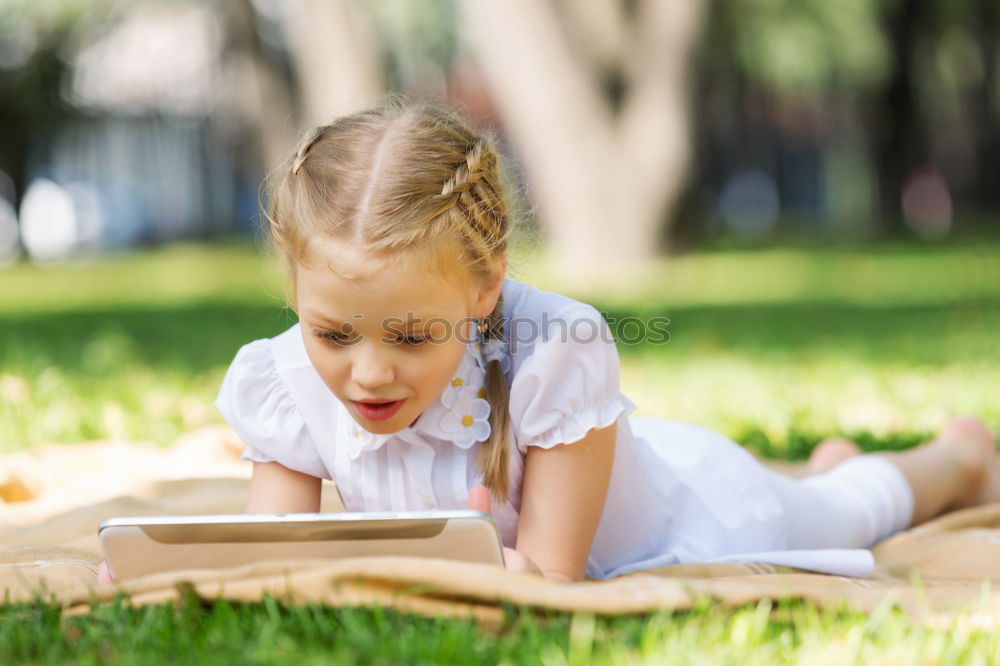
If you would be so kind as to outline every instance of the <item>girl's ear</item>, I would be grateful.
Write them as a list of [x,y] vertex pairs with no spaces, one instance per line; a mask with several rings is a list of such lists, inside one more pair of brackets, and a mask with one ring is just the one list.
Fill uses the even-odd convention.
[[480,318],[486,317],[493,312],[502,290],[506,267],[506,256],[499,259],[495,262],[491,271],[491,276],[488,283],[481,288],[475,306],[475,311]]

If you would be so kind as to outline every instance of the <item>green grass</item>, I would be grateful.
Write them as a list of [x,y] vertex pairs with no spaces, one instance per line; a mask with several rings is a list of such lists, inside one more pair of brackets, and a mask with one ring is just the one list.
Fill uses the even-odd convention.
[[177,246],[143,254],[116,256],[91,265],[55,267],[23,265],[0,271],[0,425],[0,447],[8,451],[50,442],[74,442],[109,438],[153,441],[164,446],[189,429],[221,419],[211,405],[225,369],[240,346],[253,339],[273,335],[295,322],[294,314],[283,307],[281,273],[248,245],[215,248]]
[[[569,284],[547,270],[544,257],[521,253],[511,276],[591,302],[609,317],[670,318],[667,344],[619,344],[623,390],[639,407],[636,416],[658,416],[705,424],[769,456],[800,460],[821,437],[836,433],[854,435],[867,449],[911,446],[932,434],[953,413],[975,413],[1000,432],[998,333],[1000,329],[1000,241],[991,243],[714,251],[662,261],[619,276],[598,288]],[[792,603],[750,605],[734,611],[704,604],[692,611],[610,619],[553,614],[540,617],[509,607],[506,628],[494,637],[465,622],[427,619],[381,610],[286,606],[268,600],[255,604],[181,602],[133,610],[123,603],[96,607],[90,616],[70,618],[46,603],[0,605],[0,663],[157,663],[457,662],[570,664],[583,663],[852,663],[858,661],[967,663],[1000,661],[1000,641],[990,629],[919,627],[889,607],[869,616]],[[88,265],[0,268],[0,451],[11,451],[48,443],[113,438],[170,443],[180,434],[203,423],[221,421],[211,404],[228,363],[243,343],[283,331],[295,318],[283,305],[281,273],[252,246],[235,244],[219,247],[181,246],[109,258]]]
[[6,664],[149,664],[336,664],[375,663],[496,664],[557,666],[583,664],[738,664],[742,665],[891,663],[972,664],[1000,661],[1000,636],[993,628],[951,618],[935,628],[920,627],[886,603],[868,615],[840,608],[818,609],[811,604],[792,600],[764,601],[731,610],[703,598],[689,611],[662,610],[641,615],[606,618],[585,613],[567,614],[503,605],[504,623],[496,632],[481,631],[472,621],[423,618],[378,607],[334,609],[317,604],[286,605],[266,596],[260,603],[247,604],[225,601],[205,603],[192,599],[133,609],[124,599],[92,608],[90,615],[65,618],[55,605],[41,603],[0,606],[0,655]]

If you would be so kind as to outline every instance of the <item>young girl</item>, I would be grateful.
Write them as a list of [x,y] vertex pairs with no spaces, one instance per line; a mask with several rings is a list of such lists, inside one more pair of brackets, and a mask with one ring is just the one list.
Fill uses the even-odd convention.
[[426,104],[369,109],[315,129],[277,175],[267,214],[272,238],[286,261],[297,324],[274,338],[254,341],[240,349],[223,382],[216,406],[246,444],[243,458],[254,462],[247,512],[318,512],[322,478],[333,479],[349,512],[472,508],[492,513],[499,527],[508,569],[566,582],[605,578],[667,564],[729,559],[772,562],[837,573],[867,575],[872,564],[868,547],[895,532],[949,510],[1000,499],[1000,471],[989,431],[975,419],[956,419],[935,441],[905,452],[862,455],[849,441],[831,440],[818,447],[810,463],[813,474],[799,480],[770,471],[737,444],[703,427],[657,419],[627,417],[636,407],[619,390],[619,359],[606,322],[593,307],[505,277],[509,221],[493,144],[448,111]]

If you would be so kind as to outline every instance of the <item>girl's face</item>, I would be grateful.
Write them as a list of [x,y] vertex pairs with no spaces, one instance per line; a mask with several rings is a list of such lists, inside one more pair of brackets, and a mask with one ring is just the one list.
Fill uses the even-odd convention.
[[[412,424],[441,393],[452,378],[474,333],[474,319],[492,312],[501,284],[484,291],[469,285],[446,281],[417,261],[390,264],[373,257],[328,244],[311,250],[312,266],[336,265],[342,276],[326,270],[297,266],[295,276],[296,301],[307,353],[319,376],[363,428],[375,434],[394,433]],[[376,408],[357,403],[384,403],[398,400],[398,404]]]

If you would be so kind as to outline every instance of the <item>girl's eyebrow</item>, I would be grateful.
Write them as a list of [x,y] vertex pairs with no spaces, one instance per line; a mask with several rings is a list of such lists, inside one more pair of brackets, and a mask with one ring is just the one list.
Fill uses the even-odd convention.
[[[309,310],[304,310],[303,313],[306,318],[334,327],[343,327],[343,322],[337,321],[336,319],[330,318],[316,312]],[[360,320],[360,317],[356,317],[354,321]]]
[[[305,310],[304,313],[307,318],[329,326],[333,328],[343,328],[345,323],[309,310]],[[409,327],[422,325],[430,319],[436,319],[432,317],[428,318],[414,317],[404,320],[398,317],[388,318],[384,321],[390,321],[394,324],[404,323]],[[359,314],[352,318],[351,323],[355,324],[363,320],[363,315]]]

